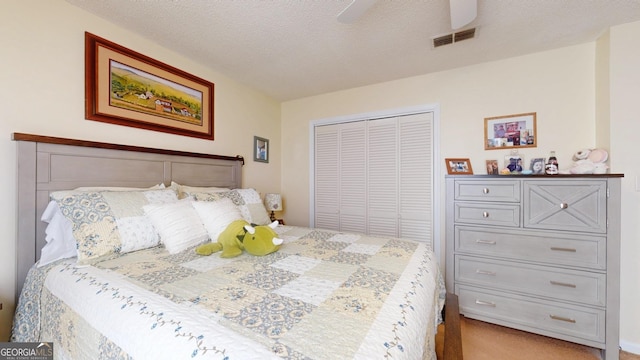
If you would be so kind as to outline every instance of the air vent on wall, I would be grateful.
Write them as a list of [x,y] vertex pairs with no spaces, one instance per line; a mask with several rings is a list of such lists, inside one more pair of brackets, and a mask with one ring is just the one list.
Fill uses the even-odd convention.
[[433,38],[433,47],[435,48],[446,45],[465,40],[471,39],[475,37],[476,28],[472,28],[449,34],[440,36]]

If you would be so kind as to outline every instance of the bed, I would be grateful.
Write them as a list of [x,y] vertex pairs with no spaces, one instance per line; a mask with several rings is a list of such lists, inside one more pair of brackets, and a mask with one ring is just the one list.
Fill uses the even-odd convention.
[[[245,220],[255,223],[264,222],[263,208],[255,189],[242,189],[242,157],[199,154],[15,133],[18,151],[17,284],[19,294],[11,341],[28,342],[53,342],[55,359],[185,359],[189,358],[242,359],[435,359],[435,337],[447,293],[435,257],[426,243],[283,225],[274,230],[284,242],[278,252],[264,256],[243,255],[226,259],[214,254],[205,257],[195,253],[194,247],[216,236],[215,212],[193,212],[194,207],[212,209],[228,199]],[[56,238],[75,239],[74,256],[52,257],[48,251],[54,232],[43,219],[52,209],[73,228]],[[107,210],[105,218],[85,213],[85,205]],[[455,300],[448,300],[447,319],[454,313]],[[460,349],[449,351],[449,358],[462,358]],[[446,331],[456,333],[457,322],[453,320]]]

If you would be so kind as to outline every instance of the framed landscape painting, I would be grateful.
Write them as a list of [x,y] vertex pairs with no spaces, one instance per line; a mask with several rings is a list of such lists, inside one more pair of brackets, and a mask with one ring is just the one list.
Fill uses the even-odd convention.
[[85,119],[212,140],[214,140],[214,84],[210,82],[94,35],[85,32]]

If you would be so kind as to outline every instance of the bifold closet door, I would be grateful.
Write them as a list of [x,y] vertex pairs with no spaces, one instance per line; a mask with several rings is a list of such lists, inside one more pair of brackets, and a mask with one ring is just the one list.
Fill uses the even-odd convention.
[[398,130],[398,121],[396,117],[392,118],[380,119],[368,122],[368,159],[367,176],[368,194],[367,192],[368,204],[367,210],[368,220],[367,233],[376,235],[398,237],[399,193],[399,184],[398,167],[399,163],[398,152],[399,141]]
[[398,171],[399,185],[398,236],[428,242],[433,245],[432,232],[433,215],[432,210],[433,205],[432,194],[433,184],[432,180],[433,156],[433,113],[423,113],[398,117],[398,124],[399,140],[400,145],[398,149],[399,161]]
[[431,242],[432,139],[433,113],[424,113],[394,117],[321,126],[315,127],[315,195],[315,227],[341,231],[352,231],[375,235],[411,238]]
[[315,128],[315,227],[341,231],[366,232],[366,139],[366,121],[348,123],[323,126]]

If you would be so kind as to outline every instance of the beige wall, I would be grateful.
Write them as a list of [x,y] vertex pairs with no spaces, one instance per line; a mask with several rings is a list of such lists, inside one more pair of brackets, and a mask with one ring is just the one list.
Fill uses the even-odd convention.
[[[476,173],[486,173],[484,163],[488,159],[502,159],[509,152],[500,150],[485,151],[483,141],[484,117],[537,111],[538,148],[520,150],[526,161],[533,157],[547,157],[551,149],[557,152],[561,169],[570,166],[572,155],[579,149],[598,146],[611,147],[613,172],[626,172],[623,191],[622,288],[621,342],[626,350],[640,353],[640,324],[638,265],[639,246],[636,241],[640,202],[633,187],[638,171],[638,161],[623,153],[632,151],[633,137],[640,132],[635,106],[640,89],[640,72],[637,68],[640,58],[633,38],[639,37],[638,23],[625,27],[620,27],[611,32],[611,58],[607,55],[610,40],[590,43],[447,71],[285,102],[282,106],[283,169],[282,174],[283,196],[287,202],[285,217],[288,223],[306,225],[309,220],[309,124],[313,120],[435,103],[440,108],[440,159],[448,157],[469,157]],[[437,180],[442,181],[446,169],[442,167]],[[444,234],[441,232],[440,247],[444,250]],[[607,98],[611,81],[611,106]],[[608,69],[609,61],[612,71],[603,73],[602,68]],[[441,209],[443,214],[444,195],[441,197]],[[611,142],[609,138],[609,120],[611,128]]]
[[639,155],[637,138],[640,133],[640,119],[638,108],[640,96],[640,49],[637,44],[640,33],[640,21],[612,28],[609,34],[609,72],[610,90],[608,99],[610,106],[609,120],[611,124],[610,132],[611,166],[617,171],[625,174],[622,184],[622,218],[621,269],[621,333],[623,349],[640,354],[640,223],[640,160],[634,156]]
[[[228,155],[244,155],[245,161],[243,185],[256,188],[259,192],[279,191],[281,166],[280,157],[280,103],[217,72],[204,65],[195,63],[178,54],[169,51],[60,0],[3,0],[0,6],[0,46],[2,53],[0,60],[0,171],[4,176],[0,177],[0,188],[7,190],[7,197],[0,205],[0,299],[4,306],[0,313],[0,341],[7,340],[13,312],[15,272],[15,176],[16,162],[15,143],[10,140],[12,131],[108,142],[149,147],[157,147],[187,151]],[[215,83],[215,141],[210,141],[84,120],[84,34],[85,30]],[[252,145],[254,135],[270,139],[272,158],[269,164],[253,162]]]

